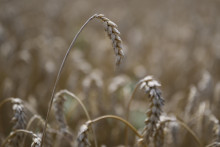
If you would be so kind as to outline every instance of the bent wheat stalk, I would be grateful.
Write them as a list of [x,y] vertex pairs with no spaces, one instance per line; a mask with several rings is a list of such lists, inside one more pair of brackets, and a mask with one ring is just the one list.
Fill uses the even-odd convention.
[[[116,57],[116,64],[118,65],[120,64],[122,59],[124,55],[123,50],[122,52],[121,40],[119,36],[120,32],[117,29],[117,25],[108,19],[109,18],[104,17],[104,15],[100,14],[99,15],[95,14],[94,15],[90,17],[80,29],[75,36],[72,41],[63,59],[57,75],[54,86],[52,92],[51,96],[47,113],[46,118],[45,126],[44,126],[42,138],[41,147],[43,147],[44,140],[46,132],[49,116],[52,106],[54,98],[54,96],[58,82],[60,78],[61,74],[62,71],[67,58],[69,54],[79,35],[85,27],[92,19],[96,18],[100,19],[106,23],[107,24],[106,28],[108,31],[109,37],[111,34],[111,38],[113,42],[113,46],[115,51]],[[95,146],[97,147],[97,145]]]
[[5,103],[10,102],[11,102],[15,99],[13,98],[7,98],[3,100],[0,104],[0,109]]
[[[39,120],[43,125],[45,122],[42,118],[41,116],[35,114],[35,115],[30,118],[27,124],[26,129],[27,130],[29,130],[31,126],[35,120]],[[27,136],[25,133],[23,141],[22,146],[24,146],[26,140],[26,136]],[[50,129],[50,126],[49,127]]]
[[191,131],[193,130],[189,128],[184,122],[179,119],[177,119],[176,122],[177,122],[190,133],[193,138],[200,147],[204,146],[202,144],[202,143],[199,139],[195,133],[196,132]]
[[132,126],[129,122],[122,118],[118,116],[112,115],[105,115],[100,117],[99,117],[93,120],[87,122],[88,125],[90,125],[99,121],[105,119],[109,118],[118,120],[122,122],[134,132],[136,136],[138,136],[140,138],[144,137],[140,134],[138,132],[133,125]]
[[[64,96],[69,96],[71,98],[75,99],[80,105],[84,111],[86,116],[89,122],[91,119],[91,118],[85,106],[81,100],[76,95],[72,93],[67,90],[62,90],[58,92],[55,96],[55,103],[59,102],[59,101],[64,99],[66,97]],[[55,104],[55,107],[59,107],[60,108],[56,108],[56,111],[57,113],[56,118],[59,123],[61,130],[61,131],[68,131],[63,133],[65,134],[69,132],[68,130],[68,127],[66,123],[66,120],[63,114],[62,110],[60,110],[62,106],[57,106],[60,104]],[[97,145],[96,136],[93,128],[91,128],[92,133],[93,133],[95,145]],[[57,111],[61,111],[59,112],[57,112]]]
[[[17,135],[19,133],[23,133],[28,134],[32,136],[33,142],[31,146],[36,147],[37,147],[37,145],[38,143],[38,147],[39,147],[41,140],[40,142],[41,139],[35,134],[31,131],[20,129],[18,130],[16,130],[10,133],[8,137],[6,138],[2,144],[2,147],[5,147],[10,140],[14,138],[13,137]],[[36,141],[36,137],[37,139],[39,141]]]

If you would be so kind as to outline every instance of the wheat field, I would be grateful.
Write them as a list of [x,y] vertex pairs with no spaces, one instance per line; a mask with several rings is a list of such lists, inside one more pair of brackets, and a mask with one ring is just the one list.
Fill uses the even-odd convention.
[[7,147],[198,147],[220,147],[220,19],[220,2],[216,0],[181,0],[177,1],[171,0],[148,0],[144,1],[118,0],[109,1],[105,0],[81,0],[75,1],[65,0],[61,1],[57,0],[28,0],[12,1],[0,0],[0,147]]

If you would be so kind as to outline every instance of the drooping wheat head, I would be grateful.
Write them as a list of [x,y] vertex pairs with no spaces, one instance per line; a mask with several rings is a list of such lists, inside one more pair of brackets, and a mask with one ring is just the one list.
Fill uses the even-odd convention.
[[120,35],[120,33],[117,28],[119,27],[113,22],[110,19],[106,18],[103,14],[99,14],[95,16],[97,17],[95,18],[97,18],[103,21],[104,23],[105,30],[107,33],[109,37],[112,41],[113,46],[116,57],[116,65],[119,65],[121,62],[124,56],[124,53],[122,49],[122,41],[119,35]]
[[61,75],[61,73],[65,64],[67,58],[71,50],[77,39],[79,35],[85,27],[92,19],[97,18],[103,21],[105,25],[105,28],[107,32],[113,43],[114,50],[116,55],[116,65],[119,65],[121,62],[124,56],[124,51],[123,53],[121,42],[122,42],[120,37],[119,36],[120,32],[117,29],[117,25],[111,21],[102,14],[96,15],[98,14],[95,14],[89,18],[82,26],[74,37],[64,57],[58,72],[57,75],[56,79],[52,92],[49,104],[48,111],[47,110],[46,120],[43,131],[41,147],[43,147],[44,140],[46,133],[47,126],[48,120],[53,103],[55,91]]

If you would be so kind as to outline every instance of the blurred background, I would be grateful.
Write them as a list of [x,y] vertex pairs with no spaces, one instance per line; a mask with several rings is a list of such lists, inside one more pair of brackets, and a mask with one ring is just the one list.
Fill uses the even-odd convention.
[[[197,95],[193,110],[195,114],[201,102],[205,102],[207,109],[209,109],[220,119],[219,109],[220,101],[220,1],[216,0],[156,0],[148,0],[144,1],[138,0],[77,0],[73,1],[69,0],[0,0],[0,101],[10,97],[18,97],[24,100],[44,118],[45,118],[49,101],[57,72],[66,51],[74,36],[86,20],[95,13],[101,13],[117,24],[122,38],[125,54],[125,60],[118,69],[114,63],[115,59],[111,43],[100,20],[94,20],[84,29],[73,48],[64,68],[57,90],[66,89],[85,99],[85,103],[93,118],[106,114],[115,114],[124,117],[124,110],[135,85],[139,80],[147,75],[153,75],[162,85],[163,96],[166,101],[164,111],[168,114],[176,114],[184,120],[186,106],[193,92]],[[120,130],[124,125],[115,122],[104,122],[97,129],[100,144],[105,144],[109,146],[115,146],[124,143],[123,134]],[[131,111],[132,116],[130,122],[140,129],[144,126],[145,112],[147,108],[146,96],[142,93],[138,92]],[[66,105],[66,113],[68,124],[76,136],[79,126],[86,121],[83,111],[77,106],[76,102],[72,101]],[[0,109],[0,137],[5,138],[10,131],[12,124],[9,124],[12,112],[9,104]],[[192,139],[188,138],[185,131],[185,137],[180,141],[179,146],[194,146]],[[201,135],[202,131],[195,128],[194,130],[201,139],[205,138],[204,144],[210,143],[211,139]],[[113,130],[108,133],[103,130],[107,126]],[[51,114],[51,123],[55,125],[54,116]],[[112,123],[120,127],[111,128]],[[136,139],[131,136],[130,143]],[[167,143],[169,147],[173,143]]]

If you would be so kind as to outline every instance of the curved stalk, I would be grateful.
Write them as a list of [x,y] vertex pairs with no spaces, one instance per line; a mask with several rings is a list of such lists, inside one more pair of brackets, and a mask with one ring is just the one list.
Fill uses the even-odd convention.
[[17,133],[25,133],[31,135],[33,135],[33,132],[21,129],[17,130],[16,130],[10,133],[8,137],[6,138],[2,144],[2,147],[6,147],[5,146],[10,139],[14,137]]
[[[66,90],[62,90],[64,91],[61,91],[61,95],[63,93],[68,95],[72,98],[76,100],[80,105],[84,111],[89,122],[90,120],[91,122],[91,118],[85,106],[81,100],[79,99],[81,98],[79,98],[74,94]],[[92,133],[94,136],[94,140],[96,147],[97,145],[96,135],[94,130],[92,126],[91,128]]]
[[192,129],[189,128],[185,123],[178,119],[176,121],[184,128],[192,135],[194,139],[200,147],[204,146],[202,144],[202,143],[196,135],[192,130]]
[[[32,116],[28,122],[26,129],[26,130],[30,130],[29,129],[33,123],[34,121],[38,119],[42,124],[44,124],[44,120],[40,117],[42,116],[37,115],[33,115],[35,116]],[[23,147],[26,139],[26,133],[23,140],[23,141],[22,145],[23,143]]]
[[97,122],[104,119],[110,118],[118,120],[122,122],[133,131],[136,135],[137,136],[140,138],[142,138],[142,135],[138,133],[139,132],[135,129],[136,128],[129,123],[129,122],[122,118],[118,116],[112,115],[106,115],[102,116],[88,122],[88,126],[89,125],[93,123]]
[[15,98],[7,98],[0,103],[0,108],[6,103],[11,101]]
[[88,120],[91,120],[91,118],[85,106],[81,100],[79,99],[81,98],[79,98],[74,94],[66,90],[64,90],[60,92],[68,95],[72,98],[76,100],[81,106],[85,113]]
[[[71,49],[76,41],[76,40],[81,32],[84,28],[91,20],[97,16],[97,14],[94,14],[94,15],[90,17],[80,29],[77,34],[76,34],[69,47],[64,57],[58,72],[54,86],[52,92],[49,104],[49,107],[47,112],[46,119],[43,131],[41,146],[39,147],[43,147],[44,140],[46,133],[47,126],[50,112],[51,110],[54,98],[54,96],[58,82],[60,78],[61,74],[62,71],[67,58],[69,54]],[[97,147],[97,145],[95,146]]]
[[[130,106],[132,102],[132,101],[134,98],[135,94],[137,90],[140,85],[140,81],[139,83],[137,83],[133,92],[128,103],[126,110],[126,116],[125,117],[128,122],[129,120],[130,110]],[[125,132],[125,144],[127,147],[128,143],[128,127],[126,127]]]

